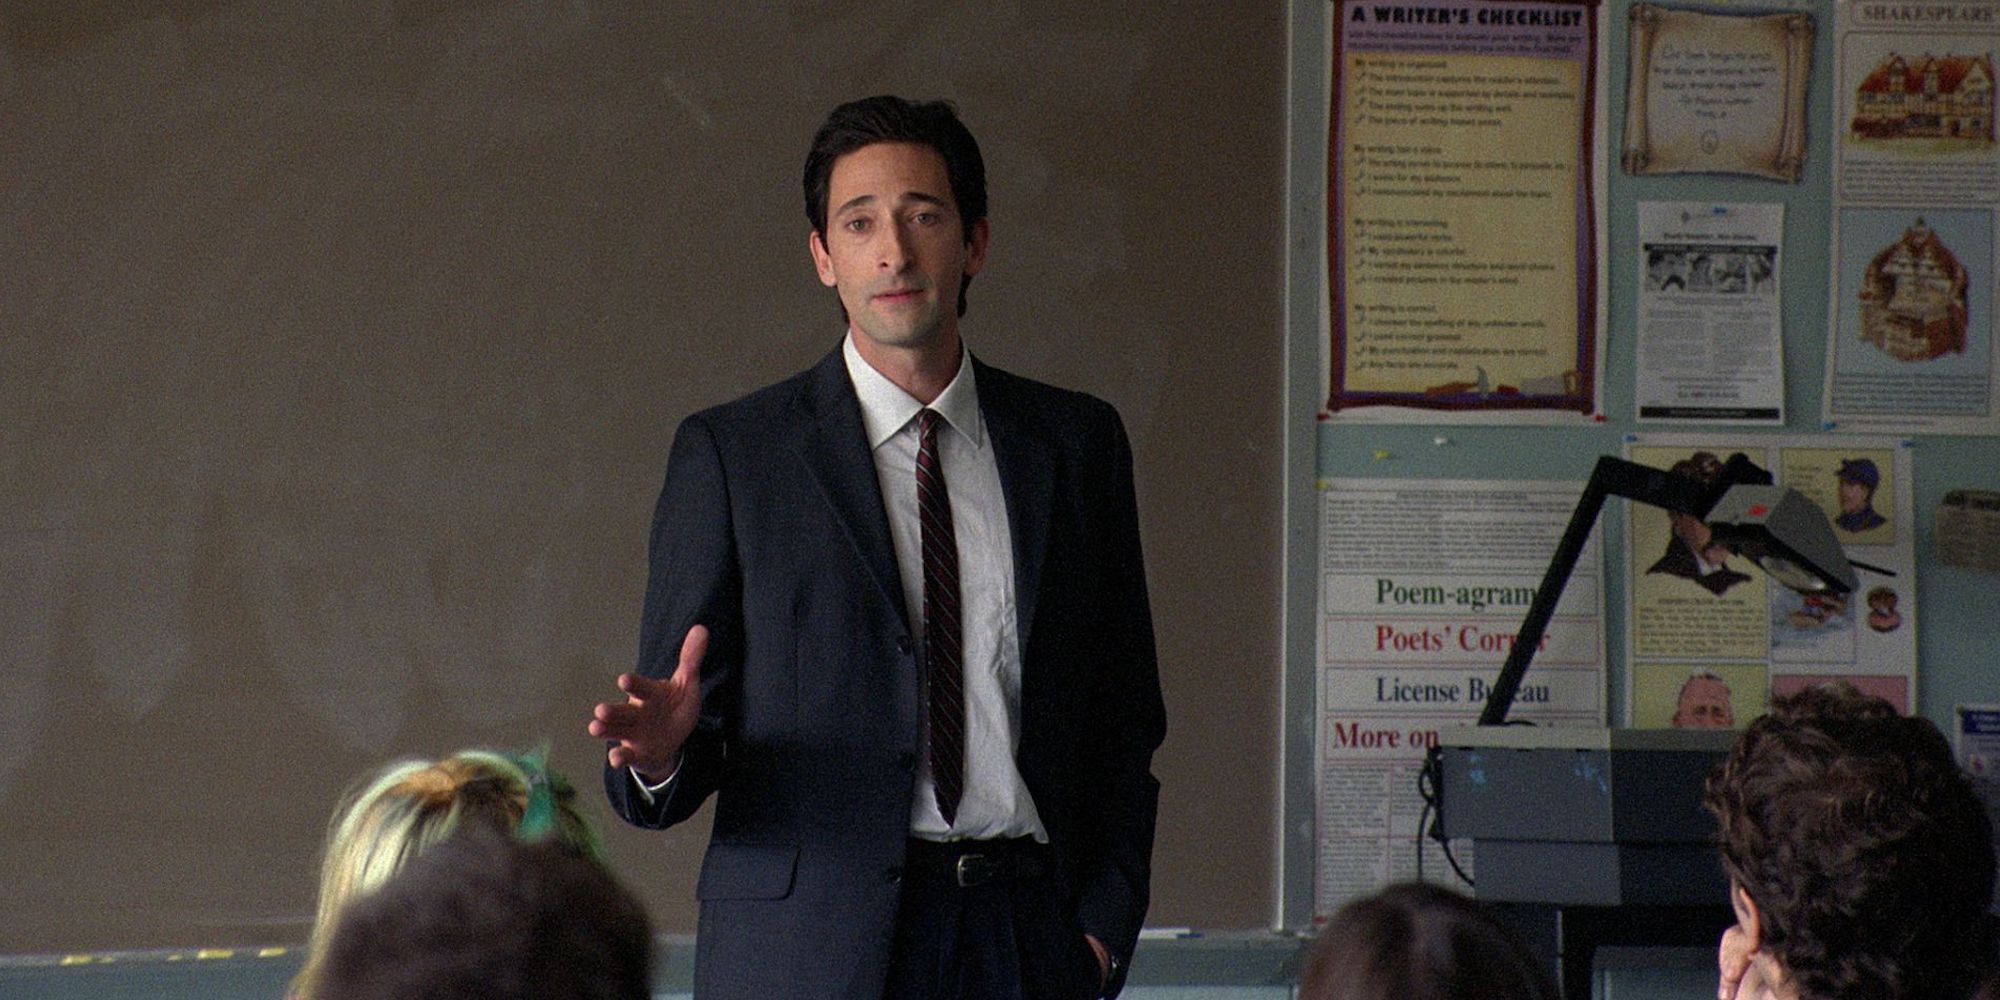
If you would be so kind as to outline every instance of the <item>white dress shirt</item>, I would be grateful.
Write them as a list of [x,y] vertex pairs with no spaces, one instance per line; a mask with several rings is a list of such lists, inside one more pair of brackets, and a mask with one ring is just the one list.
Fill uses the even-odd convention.
[[[912,834],[930,840],[1031,836],[1044,843],[1048,838],[1015,761],[1020,737],[1021,664],[1010,530],[996,459],[979,407],[974,372],[966,353],[956,376],[930,405],[948,425],[938,431],[938,451],[951,507],[959,564],[966,727],[964,791],[953,823],[947,824],[937,806],[929,764],[919,769],[911,816]],[[912,635],[922,644],[923,570],[915,466],[919,443],[916,418],[925,406],[866,363],[854,346],[852,331],[842,346],[847,368],[856,392],[889,523]]]

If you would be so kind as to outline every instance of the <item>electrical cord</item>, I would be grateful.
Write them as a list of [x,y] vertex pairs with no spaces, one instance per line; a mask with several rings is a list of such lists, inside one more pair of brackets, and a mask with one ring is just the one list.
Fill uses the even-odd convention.
[[1424,804],[1419,816],[1417,836],[1415,842],[1417,876],[1419,881],[1424,880],[1424,840],[1428,838],[1436,842],[1455,875],[1470,889],[1475,887],[1475,880],[1466,873],[1455,857],[1450,843],[1442,829],[1442,753],[1440,748],[1434,746],[1427,751],[1424,763],[1418,773],[1418,790]]

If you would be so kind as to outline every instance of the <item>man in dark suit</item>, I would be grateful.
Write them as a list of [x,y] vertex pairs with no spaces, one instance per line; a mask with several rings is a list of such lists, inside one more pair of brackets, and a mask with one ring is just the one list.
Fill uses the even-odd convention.
[[959,340],[965,288],[984,263],[989,236],[979,147],[949,106],[880,97],[838,107],[817,134],[804,171],[811,253],[821,282],[837,291],[849,328],[839,349],[794,378],[687,419],[676,436],[654,522],[638,672],[618,678],[625,701],[598,705],[589,731],[608,740],[607,792],[620,815],[644,827],[683,821],[713,792],[715,821],[701,873],[696,992],[699,997],[1086,998],[1117,994],[1146,909],[1158,786],[1149,767],[1164,730],[1127,440],[1115,412],[1102,402],[980,364]]

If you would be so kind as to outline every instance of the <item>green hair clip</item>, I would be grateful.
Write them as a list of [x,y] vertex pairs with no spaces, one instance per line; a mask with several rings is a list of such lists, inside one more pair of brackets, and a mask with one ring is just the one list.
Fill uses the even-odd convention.
[[515,832],[517,839],[528,842],[545,839],[554,833],[557,825],[556,795],[568,789],[560,777],[551,775],[546,764],[549,748],[546,743],[526,754],[508,756],[509,760],[521,769],[527,781],[527,798],[524,812]]

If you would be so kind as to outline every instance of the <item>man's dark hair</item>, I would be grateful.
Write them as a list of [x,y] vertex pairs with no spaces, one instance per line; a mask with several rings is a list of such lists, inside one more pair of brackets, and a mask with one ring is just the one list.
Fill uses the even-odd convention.
[[1802,1000],[1968,997],[1993,962],[1987,913],[1994,884],[1995,864],[1988,813],[1960,770],[1945,737],[1926,719],[1901,717],[1889,703],[1838,681],[1777,698],[1770,713],[1752,722],[1708,784],[1703,803],[1719,820],[1718,840],[1724,867],[1757,906],[1763,947],[1780,962]]
[[1321,932],[1306,964],[1298,995],[1301,1000],[1555,1000],[1559,995],[1547,971],[1536,960],[1519,935],[1476,902],[1448,889],[1422,883],[1403,883],[1344,905]]
[[464,834],[425,853],[380,889],[354,902],[338,922],[321,983],[310,1000],[649,1000],[651,935],[643,907],[601,865],[555,843],[523,843],[495,835]]
[[[973,226],[987,217],[986,173],[978,144],[949,101],[912,102],[896,96],[882,95],[848,102],[834,109],[816,133],[804,165],[803,180],[806,213],[815,233],[825,240],[830,180],[834,164],[840,157],[867,146],[882,143],[906,143],[930,148],[941,156],[966,241],[970,241]],[[961,281],[957,312],[962,317],[966,309],[965,291],[972,277],[966,274]]]

